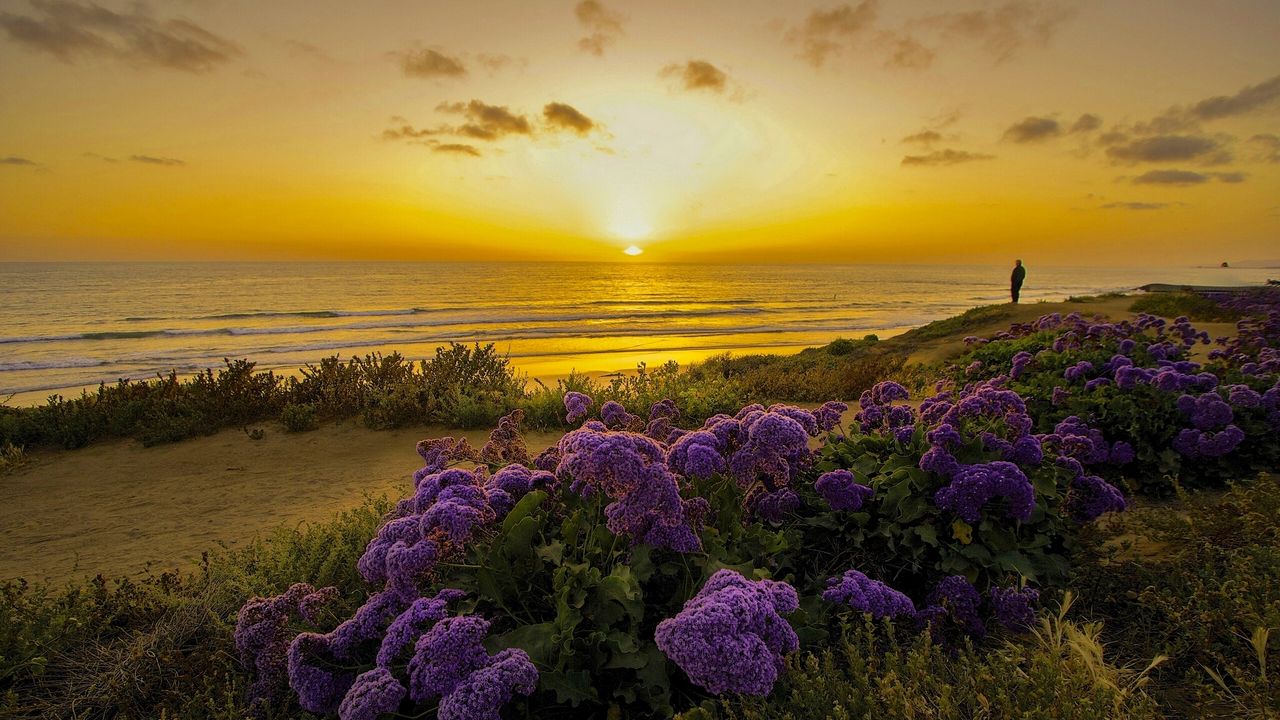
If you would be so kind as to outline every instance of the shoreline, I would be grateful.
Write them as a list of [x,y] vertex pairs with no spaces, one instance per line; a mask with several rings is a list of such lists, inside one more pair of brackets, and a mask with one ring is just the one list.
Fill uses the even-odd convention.
[[[424,437],[466,436],[477,448],[485,442],[490,429],[465,431],[432,426],[373,431],[350,419],[323,424],[310,432],[288,433],[277,423],[263,423],[265,436],[255,441],[240,429],[225,429],[213,435],[148,447],[129,439],[105,440],[77,450],[35,450],[29,463],[0,479],[0,577],[63,582],[87,575],[133,576],[144,571],[191,567],[203,552],[223,543],[232,548],[280,527],[323,520],[360,502],[365,495],[401,497],[411,488],[411,475],[421,464],[413,445]],[[1127,317],[1133,296],[1112,296],[1084,302],[994,305],[989,319],[937,336],[912,331],[884,341],[881,346],[903,353],[911,363],[936,365],[964,350],[963,335],[988,335],[1051,312]],[[526,430],[524,437],[533,452],[552,444],[562,432]],[[1197,323],[1216,336],[1235,329],[1230,323]]]

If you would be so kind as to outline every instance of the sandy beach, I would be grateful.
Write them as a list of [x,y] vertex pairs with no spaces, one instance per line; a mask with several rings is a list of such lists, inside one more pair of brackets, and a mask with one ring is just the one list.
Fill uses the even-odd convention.
[[[280,526],[325,520],[358,503],[366,495],[400,498],[410,490],[412,472],[421,465],[413,446],[421,438],[463,434],[478,446],[486,440],[488,430],[458,431],[432,426],[373,432],[355,420],[325,425],[315,431],[292,435],[273,423],[265,426],[266,436],[256,441],[239,429],[149,449],[131,440],[107,441],[76,451],[35,451],[29,464],[0,481],[0,578],[22,577],[57,582],[98,574],[125,575],[190,566],[220,542],[233,547]],[[1013,322],[1025,322],[1050,312],[1098,314],[1114,319],[1128,316],[1132,298],[1111,298],[1087,303],[1036,303],[1009,307],[1010,316],[963,334],[995,334]],[[939,363],[963,351],[963,336],[950,336],[914,345],[910,362]],[[528,432],[525,437],[531,449],[539,451],[560,437],[554,432]],[[1214,336],[1231,333],[1232,324],[1201,324]]]

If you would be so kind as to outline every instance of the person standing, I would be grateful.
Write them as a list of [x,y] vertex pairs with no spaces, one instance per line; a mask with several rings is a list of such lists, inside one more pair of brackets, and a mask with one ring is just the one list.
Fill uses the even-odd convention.
[[1019,259],[1015,261],[1015,266],[1012,272],[1011,279],[1011,295],[1012,303],[1018,303],[1021,289],[1026,275],[1026,271],[1022,264],[1022,260]]

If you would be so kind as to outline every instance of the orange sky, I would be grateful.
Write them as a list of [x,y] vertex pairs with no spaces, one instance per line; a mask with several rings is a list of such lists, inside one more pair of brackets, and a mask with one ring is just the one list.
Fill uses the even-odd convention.
[[383,2],[204,0],[158,3],[5,0],[0,6],[0,260],[125,259],[506,259],[621,260],[632,243],[645,251],[636,261],[1004,262],[1014,254],[1059,264],[1207,262],[1280,259],[1280,5],[1276,0],[1073,2],[927,0],[795,4],[760,0],[498,0]]

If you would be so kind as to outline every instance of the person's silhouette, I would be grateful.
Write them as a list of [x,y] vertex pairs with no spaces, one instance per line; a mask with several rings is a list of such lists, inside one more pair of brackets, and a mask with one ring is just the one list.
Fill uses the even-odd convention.
[[1022,264],[1022,260],[1019,259],[1015,261],[1015,266],[1012,272],[1011,279],[1011,295],[1012,303],[1018,303],[1021,289],[1026,275],[1026,271]]

